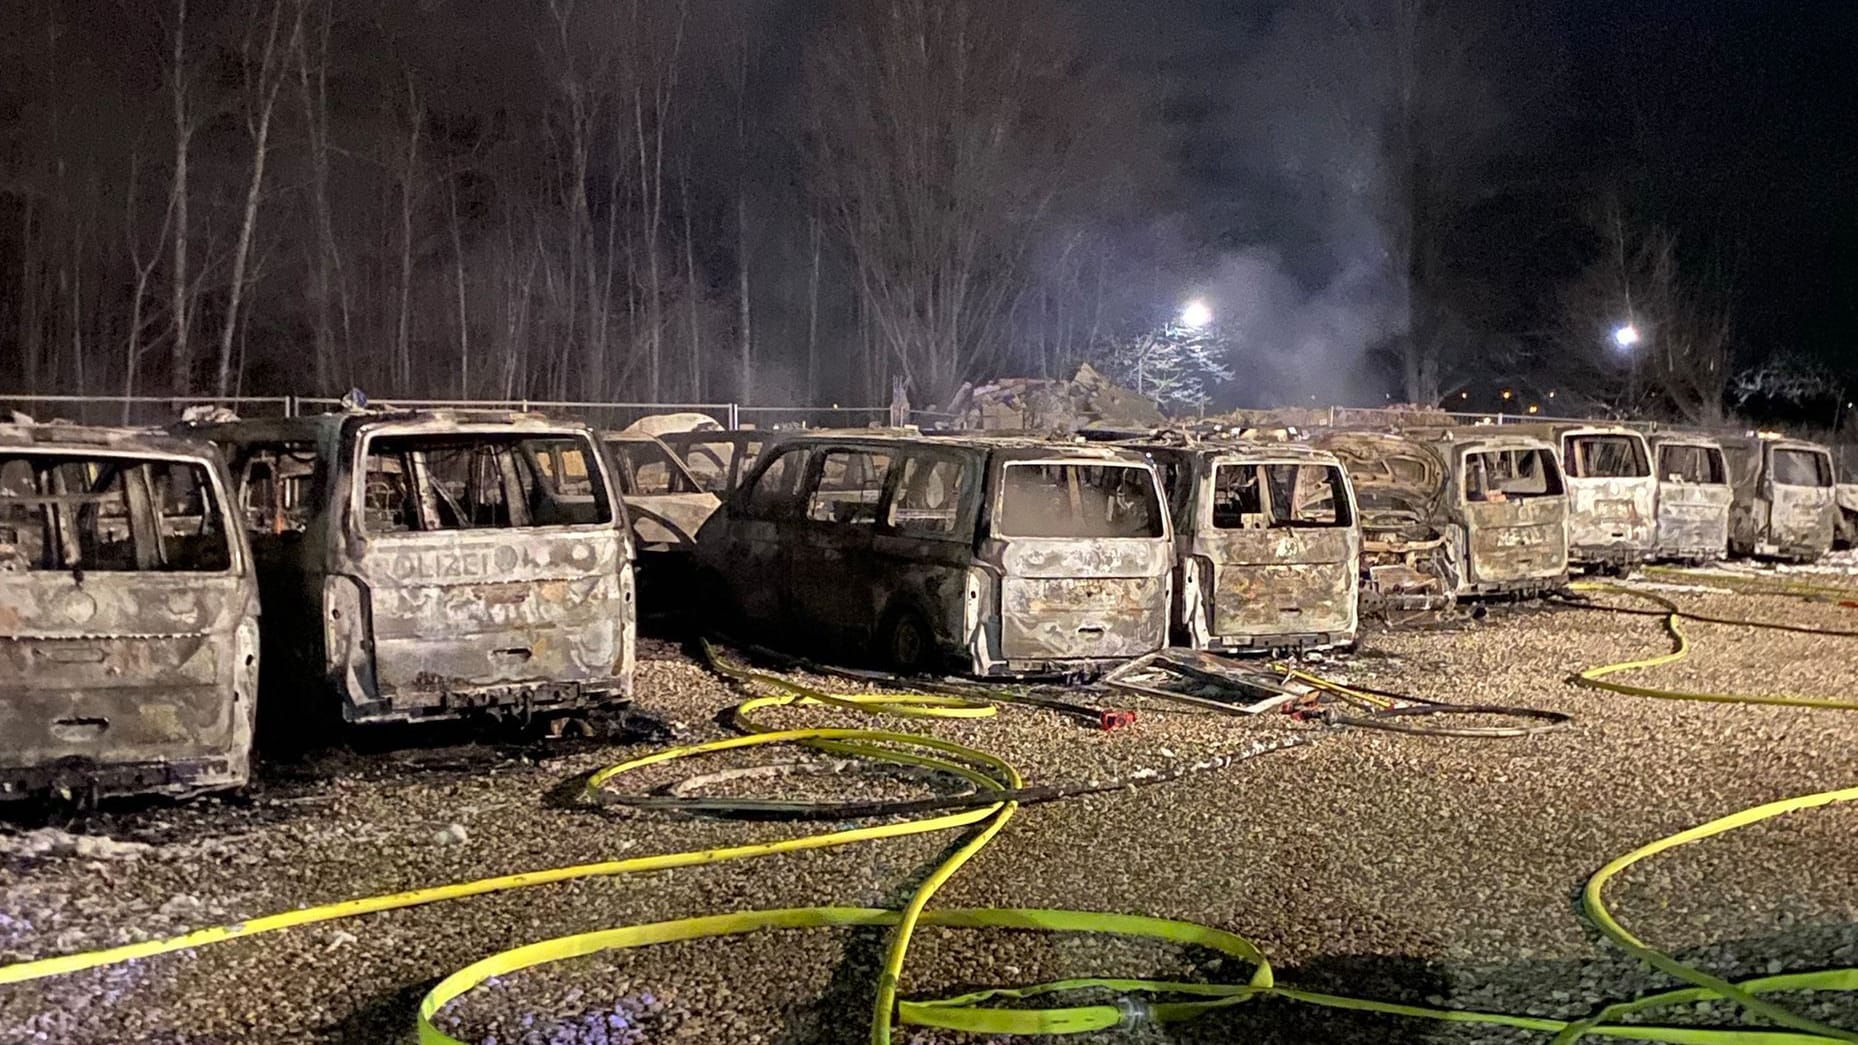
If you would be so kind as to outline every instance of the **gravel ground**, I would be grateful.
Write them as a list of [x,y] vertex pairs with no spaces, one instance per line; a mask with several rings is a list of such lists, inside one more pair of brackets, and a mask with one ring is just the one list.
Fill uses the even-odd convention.
[[[1603,942],[1574,914],[1577,889],[1606,860],[1647,841],[1758,802],[1858,782],[1858,713],[1636,699],[1566,685],[1578,668],[1667,650],[1659,619],[1584,609],[1497,606],[1485,620],[1454,629],[1370,633],[1359,655],[1326,660],[1318,669],[1351,681],[1448,700],[1527,705],[1573,713],[1572,727],[1512,741],[1427,738],[1192,712],[1151,700],[1106,699],[1141,712],[1135,727],[1104,734],[1044,712],[1013,707],[988,720],[884,720],[883,727],[930,732],[1008,757],[1033,783],[1104,779],[1302,731],[1312,743],[1177,783],[1027,808],[938,895],[938,906],[1060,906],[1165,915],[1210,923],[1258,941],[1286,984],[1380,997],[1572,1018],[1610,1000],[1666,985]],[[784,837],[816,827],[602,814],[566,806],[564,781],[647,750],[646,746],[481,746],[430,735],[414,748],[332,753],[273,771],[246,799],[112,809],[80,826],[87,833],[149,846],[43,852],[22,822],[0,838],[0,960],[66,953],[327,901],[506,872]],[[940,834],[629,877],[588,879],[321,925],[0,989],[0,1042],[389,1042],[406,1040],[418,998],[441,976],[491,952],[549,936],[679,916],[802,904],[898,905],[956,839]],[[604,954],[506,978],[448,1008],[449,1030],[472,1042],[861,1042],[882,933],[841,931],[771,934]],[[1656,858],[1628,872],[1609,893],[1619,919],[1651,943],[1730,975],[1854,963],[1858,809],[1802,813]],[[1103,937],[923,930],[904,973],[906,996],[1080,974],[1243,979],[1248,970],[1209,965],[1205,954]],[[1693,659],[1624,677],[1648,685],[1746,692],[1858,693],[1858,641],[1692,624]],[[1180,1026],[1109,1031],[1084,1041],[1524,1041],[1532,1036],[1326,1012],[1269,1000]],[[728,734],[716,717],[742,697],[671,645],[644,642],[639,700],[699,740]],[[1829,602],[1664,587],[1660,593],[1700,612],[1858,630],[1858,611]],[[922,795],[946,782],[846,777],[857,795]],[[845,724],[845,716],[815,708],[762,711],[769,725]],[[1799,1008],[1858,1027],[1852,1003],[1821,996]],[[655,788],[696,770],[670,765],[642,773],[634,786]],[[961,1037],[904,1029],[899,1041],[935,1045]],[[1681,1018],[1719,1023],[1731,1014],[1707,1007]],[[703,771],[757,761],[742,754],[705,762]],[[825,794],[820,778],[793,778],[805,794]],[[712,792],[751,793],[738,781]]]

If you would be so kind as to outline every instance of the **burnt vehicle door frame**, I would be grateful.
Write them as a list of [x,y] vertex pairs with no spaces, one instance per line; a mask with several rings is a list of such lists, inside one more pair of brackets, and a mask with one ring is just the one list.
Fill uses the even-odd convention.
[[[1727,555],[1734,490],[1728,455],[1716,440],[1703,436],[1654,435],[1649,441],[1656,483],[1654,541],[1654,557],[1693,560],[1719,560]],[[1663,465],[1666,450],[1693,449],[1712,457],[1721,481],[1716,483],[1674,479]]]
[[[295,688],[305,678],[323,678],[327,665],[323,618],[323,579],[328,573],[327,557],[317,547],[329,548],[332,500],[330,492],[339,433],[330,425],[308,440],[279,437],[224,443],[236,481],[240,521],[251,545],[265,622],[261,638],[264,651],[262,688],[275,695]],[[302,529],[282,527],[281,490],[275,460],[289,448],[308,445],[314,455],[308,491],[309,515]],[[270,456],[272,498],[263,507],[272,518],[270,529],[258,529],[250,524],[254,466],[265,456]],[[261,709],[266,720],[282,717],[296,721],[302,709],[285,707],[282,699],[267,700]]]
[[[259,603],[253,556],[235,507],[236,492],[222,457],[210,444],[113,429],[13,426],[17,441],[0,424],[0,456],[59,462],[44,470],[32,465],[33,490],[6,496],[9,503],[38,504],[42,547],[55,546],[58,565],[0,573],[0,612],[12,619],[0,657],[19,677],[18,691],[8,694],[0,718],[20,730],[0,749],[0,798],[19,798],[63,788],[92,797],[144,793],[181,797],[242,786],[249,781],[257,697]],[[162,523],[169,514],[149,466],[158,464],[191,471],[196,487],[204,476],[201,525],[216,516],[226,560],[220,568],[172,568],[167,541],[186,532],[167,533]],[[78,542],[87,525],[99,539],[105,528],[102,462],[115,462],[123,515],[108,522],[130,544],[132,566],[86,565]],[[86,492],[69,490],[71,465],[83,465]]]
[[[704,429],[670,434],[658,437],[684,466],[700,489],[711,493],[725,501],[754,472],[756,467],[777,441],[776,432],[745,429]],[[691,452],[708,444],[726,444],[730,446],[730,457],[726,463],[717,459],[714,452],[704,449],[721,466],[722,486],[714,489],[704,483],[690,464]],[[752,461],[744,462],[745,450],[748,443],[756,443]]]
[[[772,622],[776,632],[789,622],[790,593],[786,578],[792,569],[791,552],[786,537],[793,517],[802,512],[802,494],[812,467],[813,446],[805,441],[765,447],[739,484],[733,487],[713,520],[721,525],[704,528],[719,534],[721,546],[704,555],[706,540],[699,540],[699,552],[712,576],[726,591],[727,604],[751,626]],[[795,471],[779,479],[787,488],[759,493],[769,471],[784,458]]]
[[[1642,433],[1623,426],[1600,425],[1556,426],[1555,442],[1561,457],[1563,487],[1569,501],[1569,558],[1585,565],[1610,565],[1628,568],[1651,555],[1656,543],[1657,487],[1656,463],[1649,440]],[[1623,440],[1635,453],[1634,465],[1644,469],[1643,474],[1623,476],[1576,475],[1574,465],[1589,468],[1584,440]],[[1601,519],[1600,503],[1623,501],[1627,507],[1627,519]],[[1614,484],[1624,496],[1608,496],[1607,484]]]
[[[536,703],[550,713],[588,706],[590,694],[623,695],[629,691],[636,615],[632,545],[623,504],[597,433],[583,425],[451,418],[436,426],[428,418],[363,417],[344,426],[339,457],[343,470],[334,522],[344,539],[343,573],[329,575],[326,627],[330,629],[330,662],[346,653],[339,685],[345,719],[449,717],[475,707],[528,711]],[[445,526],[438,513],[467,505],[436,497],[429,450],[410,451],[405,487],[421,525],[377,531],[368,525],[366,505],[369,452],[377,441],[471,439],[510,443],[491,456],[495,478],[484,472],[486,461],[474,453],[466,478],[467,493],[491,482],[501,487],[500,518],[493,503],[491,523]],[[380,678],[384,663],[403,676],[407,666],[441,654],[451,635],[414,634],[383,639],[374,611],[384,591],[441,616],[457,586],[468,586],[485,604],[481,641],[522,636],[526,644],[491,649],[482,678],[457,680],[425,669],[404,678],[390,695]],[[577,505],[522,451],[521,440],[575,441],[599,487],[585,502],[593,508],[604,491],[610,518],[584,523],[567,517]],[[533,598],[574,608],[577,595],[586,602],[613,603],[613,648],[603,667],[582,662],[583,651],[560,634],[573,625],[527,618],[520,608]],[[566,679],[529,662],[551,652],[535,641],[537,634],[564,638],[562,652],[579,670]],[[524,467],[565,521],[535,521],[536,504],[516,502]],[[343,605],[365,620],[365,641],[336,641]],[[546,556],[530,561],[536,544],[563,541],[571,565],[558,569]],[[580,539],[609,536],[614,541],[609,552]],[[505,596],[480,588],[523,586]],[[615,590],[602,596],[610,571]],[[434,534],[445,536],[451,547],[438,546]]]
[[[883,639],[905,613],[916,613],[930,629],[939,657],[965,654],[974,637],[967,633],[970,603],[978,604],[980,593],[969,584],[970,573],[980,563],[976,547],[987,466],[986,455],[963,447],[899,442],[871,543],[871,558],[878,584],[870,639]],[[950,525],[946,534],[900,524],[897,515],[912,465],[930,469],[947,464],[955,469],[956,489]]]
[[[1448,451],[1450,490],[1445,502],[1457,538],[1460,594],[1495,594],[1513,591],[1538,591],[1559,586],[1568,577],[1568,499],[1557,448],[1553,443],[1533,437],[1486,436],[1481,434],[1445,442]],[[1471,467],[1467,459],[1472,454],[1511,453],[1534,452],[1554,470],[1556,490],[1520,498],[1499,501],[1470,499]],[[1494,576],[1477,551],[1479,531],[1540,529],[1558,534],[1560,569],[1556,572],[1532,572],[1512,577]],[[1559,510],[1532,507],[1535,502],[1559,504]],[[1534,517],[1557,514],[1554,524]]]
[[[1089,664],[1121,661],[1166,646],[1173,615],[1175,541],[1170,499],[1162,484],[1158,466],[1138,451],[1118,447],[1103,454],[1066,454],[1064,443],[1048,447],[1020,446],[991,448],[983,482],[984,503],[976,535],[976,566],[992,576],[993,598],[976,600],[981,621],[979,649],[972,654],[977,673],[989,674],[994,664],[1046,664]],[[1008,584],[1017,580],[1033,585],[1054,582],[1126,581],[1158,579],[1162,587],[1155,639],[1138,652],[1077,657],[1040,652],[1029,656],[1009,650]],[[1161,534],[1154,537],[1107,538],[1099,537],[1038,537],[1000,533],[999,529],[1008,488],[1006,470],[1018,467],[1131,468],[1146,472],[1153,493]],[[1055,551],[1054,546],[1068,542],[1099,545],[1106,541],[1144,542],[1163,550],[1164,560],[1156,573],[1102,575],[1086,571],[1113,569],[1119,556],[1100,546],[1083,553],[1085,572],[1015,572],[1015,561],[1029,568],[1040,551]],[[1100,631],[1113,632],[1121,615],[1104,611],[1059,609],[1054,614],[1103,620]],[[1033,668],[1031,674],[1048,669]]]
[[[1835,536],[1837,515],[1835,466],[1828,449],[1820,445],[1796,439],[1761,439],[1756,494],[1757,520],[1755,555],[1811,561],[1830,551]],[[1822,481],[1810,486],[1778,481],[1776,455],[1782,452],[1806,454],[1815,461],[1815,472]],[[1811,536],[1803,536],[1804,529],[1793,525],[1788,516],[1808,513],[1814,516]]]
[[[877,594],[887,587],[875,546],[878,524],[889,509],[902,442],[851,440],[807,440],[811,452],[797,498],[798,511],[789,518],[782,565],[783,585],[788,611],[809,633],[833,643],[861,644],[875,634],[877,617],[887,610]],[[818,519],[813,510],[830,458],[840,454],[888,457],[867,516],[859,510],[853,518]]]
[[[1358,627],[1360,536],[1353,484],[1339,458],[1317,452],[1302,454],[1273,447],[1205,446],[1176,451],[1187,460],[1188,491],[1183,502],[1172,506],[1177,550],[1175,623],[1185,629],[1194,648],[1269,648],[1275,645],[1330,645],[1352,641]],[[1342,502],[1335,505],[1335,522],[1306,526],[1277,522],[1276,497],[1269,470],[1279,466],[1332,472]],[[1307,626],[1302,618],[1304,605],[1284,606],[1281,577],[1293,568],[1341,565],[1346,576],[1341,626]],[[1259,514],[1265,524],[1255,527],[1219,527],[1215,518],[1218,473],[1221,467],[1256,469]],[[1276,625],[1247,622],[1222,630],[1219,596],[1228,572],[1257,578],[1247,588],[1274,594]],[[1294,623],[1282,620],[1286,613],[1299,617]]]

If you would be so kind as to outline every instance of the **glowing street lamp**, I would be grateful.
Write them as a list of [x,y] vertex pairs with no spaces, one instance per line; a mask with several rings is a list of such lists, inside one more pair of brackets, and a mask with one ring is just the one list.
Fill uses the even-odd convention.
[[1209,305],[1204,300],[1196,299],[1189,302],[1183,307],[1179,317],[1180,326],[1192,329],[1202,329],[1210,325],[1213,320],[1213,313]]
[[1633,323],[1625,323],[1616,328],[1611,335],[1614,345],[1621,350],[1628,350],[1641,343],[1641,334]]

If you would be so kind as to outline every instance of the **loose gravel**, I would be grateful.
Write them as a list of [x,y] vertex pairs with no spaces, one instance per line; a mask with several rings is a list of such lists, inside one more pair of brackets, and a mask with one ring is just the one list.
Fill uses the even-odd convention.
[[[1359,653],[1314,665],[1332,677],[1442,700],[1529,706],[1574,714],[1571,727],[1519,740],[1426,738],[1296,723],[1279,714],[1246,720],[1117,695],[1070,695],[1139,711],[1137,725],[1105,734],[1044,711],[1010,706],[990,720],[884,720],[883,726],[970,743],[1013,761],[1032,783],[1106,779],[1302,732],[1315,742],[1177,783],[1029,807],[938,895],[937,906],[1062,906],[1191,918],[1249,936],[1271,956],[1281,983],[1417,1002],[1575,1018],[1606,1001],[1670,985],[1604,943],[1574,914],[1577,889],[1606,860],[1648,841],[1745,806],[1858,781],[1858,713],[1629,698],[1568,685],[1577,669],[1668,650],[1658,618],[1545,606],[1496,606],[1485,620],[1447,629],[1369,633]],[[447,736],[272,769],[247,798],[111,809],[74,828],[127,845],[73,844],[24,822],[0,835],[0,961],[66,953],[355,896],[537,868],[783,837],[834,827],[592,812],[563,801],[587,772],[648,750],[645,745],[481,745]],[[0,1042],[404,1042],[419,998],[443,975],[494,951],[555,935],[681,916],[809,904],[897,906],[957,839],[940,835],[529,889],[311,927],[0,989]],[[883,936],[879,931],[775,933],[598,955],[507,977],[454,1003],[441,1021],[471,1042],[862,1042]],[[1658,857],[1626,874],[1608,893],[1620,920],[1654,945],[1728,975],[1858,963],[1856,810],[1811,810]],[[1250,971],[1142,940],[923,929],[901,985],[906,997],[1083,974],[1242,980]],[[1644,685],[1749,692],[1858,693],[1858,641],[1687,623],[1699,650],[1690,661],[1625,676]],[[1527,1041],[1531,1035],[1337,1013],[1263,1000],[1180,1027],[1124,1027],[1083,1041]],[[646,641],[638,679],[640,705],[677,722],[691,741],[729,735],[717,716],[744,697],[672,645]],[[1659,593],[1699,612],[1858,630],[1858,612],[1833,602],[1662,587]],[[927,794],[924,781],[797,776],[806,794]],[[846,724],[838,711],[790,707],[757,713],[770,726]],[[1804,1012],[1858,1027],[1858,1012],[1841,996],[1787,999]],[[699,768],[656,766],[625,787],[657,788]],[[904,1027],[897,1040],[925,1045],[969,1039]],[[765,752],[706,760],[700,771],[754,764]],[[1708,1006],[1665,1018],[1721,1022],[1733,1014]],[[740,780],[705,793],[755,793]]]

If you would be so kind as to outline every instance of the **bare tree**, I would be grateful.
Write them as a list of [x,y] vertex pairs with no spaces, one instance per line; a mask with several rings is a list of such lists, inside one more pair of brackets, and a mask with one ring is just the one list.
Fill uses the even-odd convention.
[[[302,25],[303,6],[293,0],[273,0],[256,66],[252,68],[249,36],[244,50],[248,92],[257,111],[248,113],[248,128],[252,137],[251,173],[232,263],[227,305],[219,343],[216,396],[227,397],[231,383],[234,334],[239,328],[241,302],[247,283],[247,266],[258,219],[270,149],[270,133],[277,96],[282,86],[288,56],[296,52]],[[288,28],[288,37],[280,46],[279,33]],[[287,5],[289,24],[285,25]]]
[[[335,22],[331,0],[317,0],[317,20],[311,31],[298,33],[296,54],[299,94],[309,169],[308,193],[315,233],[308,244],[312,254],[314,325],[313,379],[318,393],[333,391],[338,353],[345,354],[349,341],[352,309],[335,228],[330,193],[331,138],[328,93],[328,73],[331,61],[330,40]],[[338,342],[332,308],[339,308],[342,334]]]
[[1096,146],[1098,84],[1081,56],[1077,38],[1060,10],[1041,2],[997,4],[973,0],[884,0],[842,5],[834,28],[809,54],[808,125],[815,190],[853,266],[862,304],[880,336],[889,363],[919,397],[941,400],[1004,348],[1010,316],[1027,274],[1023,266],[1059,196],[1076,185],[1074,164]]
[[187,0],[175,0],[175,18],[172,36],[172,57],[168,72],[172,104],[174,139],[173,190],[175,205],[175,227],[172,268],[169,274],[173,331],[172,362],[172,384],[175,395],[190,395],[193,387],[193,357],[190,337],[188,272],[189,210],[188,162],[195,122],[189,105],[186,57]]
[[1594,215],[1597,247],[1593,261],[1561,294],[1561,321],[1557,338],[1562,369],[1595,400],[1620,413],[1664,413],[1694,424],[1718,425],[1724,418],[1724,398],[1731,372],[1733,284],[1718,265],[1686,272],[1676,234],[1662,226],[1635,220],[1617,199],[1608,200]]

